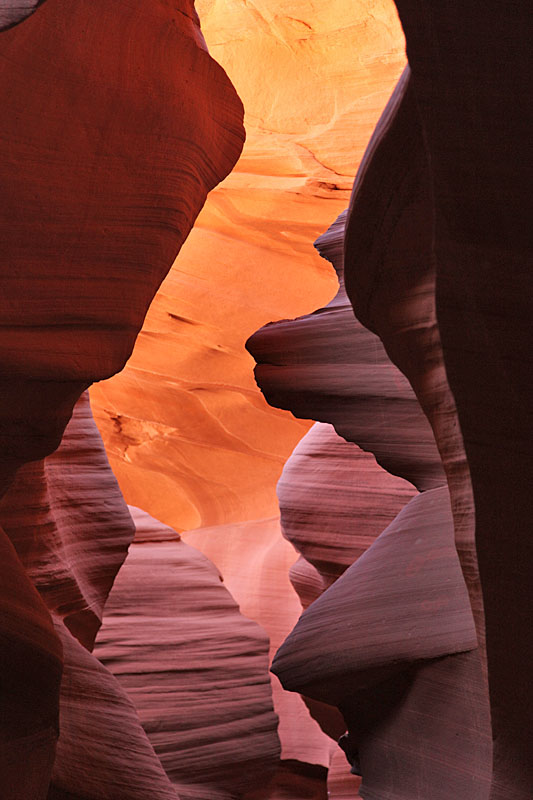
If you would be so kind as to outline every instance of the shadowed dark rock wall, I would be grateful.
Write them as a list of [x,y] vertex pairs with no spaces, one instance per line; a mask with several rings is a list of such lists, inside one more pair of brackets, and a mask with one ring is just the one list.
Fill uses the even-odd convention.
[[397,4],[406,37],[414,89],[431,170],[433,249],[436,268],[436,308],[447,374],[456,403],[472,480],[476,520],[476,545],[486,617],[487,656],[494,745],[494,770],[491,800],[527,798],[533,782],[530,742],[524,733],[533,715],[530,673],[533,646],[531,561],[533,543],[528,532],[531,513],[531,365],[532,241],[529,214],[532,174],[530,135],[533,118],[531,90],[532,72],[529,37],[531,9],[527,2],[516,2],[504,16],[498,4],[460,4],[451,0],[431,8],[421,3],[398,0]]

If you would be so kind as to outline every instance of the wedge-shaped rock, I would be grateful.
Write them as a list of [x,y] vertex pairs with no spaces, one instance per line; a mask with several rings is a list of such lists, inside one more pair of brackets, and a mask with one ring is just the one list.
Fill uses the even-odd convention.
[[182,800],[229,800],[255,787],[259,781],[267,782],[279,758],[279,743],[268,671],[268,639],[260,627],[240,614],[238,606],[221,582],[220,573],[207,558],[181,540],[178,534],[137,509],[132,510],[140,536],[132,546],[108,599],[104,623],[98,637],[96,651],[99,658],[114,674],[135,704],[144,728],[168,775]]
[[316,246],[323,255],[332,261],[339,279],[339,293],[326,307],[304,317],[269,324],[253,335],[247,342],[247,348],[257,361],[255,372],[256,380],[271,405],[290,410],[297,416],[331,423],[342,437],[375,454],[378,463],[387,470],[408,480],[421,490],[437,487],[446,483],[441,461],[429,424],[406,377],[391,363],[379,338],[364,327],[355,318],[344,288],[342,248],[346,216],[343,212],[324,237],[317,240]]
[[451,535],[452,521],[447,489],[443,488],[426,492],[413,498],[366,552],[317,600],[307,609],[275,658],[273,668],[286,687],[338,705],[346,691],[379,682],[382,671],[418,661],[474,649],[477,645],[468,597]]

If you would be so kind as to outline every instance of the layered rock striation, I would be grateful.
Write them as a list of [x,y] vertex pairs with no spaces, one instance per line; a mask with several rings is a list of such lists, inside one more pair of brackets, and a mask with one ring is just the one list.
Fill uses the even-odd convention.
[[[404,480],[384,471],[376,462],[374,456],[339,437],[331,425],[316,423],[296,447],[286,465],[278,485],[278,494],[281,516],[281,527],[293,546],[314,569],[319,577],[314,593],[309,586],[309,593],[317,596],[340,577],[370,546],[416,492],[413,486]],[[297,574],[305,568],[299,561],[292,570],[296,586],[303,581]],[[308,605],[303,590],[302,605]]]
[[[0,7],[1,181],[3,186],[0,373],[0,502],[2,699],[0,781],[6,800],[206,800],[325,798],[327,768],[332,799],[360,793],[365,800],[526,800],[533,780],[529,747],[531,634],[528,520],[531,471],[527,403],[530,381],[529,171],[516,155],[527,152],[531,105],[527,4],[516,2],[511,15],[450,0],[430,9],[417,0],[397,0],[410,60],[361,160],[364,146],[403,60],[401,35],[392,5],[334,2],[326,8],[261,1],[199,2],[217,53],[232,72],[247,106],[250,140],[235,175],[215,196],[153,305],[133,359],[119,379],[94,391],[98,417],[127,495],[181,529],[205,526],[188,536],[214,557],[236,599],[231,598],[215,566],[163,524],[134,509],[136,532],[92,420],[85,388],[123,368],[150,304],[212,188],[232,169],[243,145],[242,107],[225,73],[209,56],[192,0],[45,2],[5,2]],[[247,342],[267,401],[300,417],[301,423],[265,406],[252,382],[242,344],[251,331],[276,315],[293,316],[324,300],[334,281],[319,256],[309,259],[308,243],[345,204],[355,167],[359,166],[349,206],[316,245],[338,272],[339,293],[319,312],[266,326]],[[294,451],[279,482],[280,529],[271,488],[285,458],[311,419],[319,420]],[[348,727],[340,742],[354,774],[344,775],[331,744]],[[267,636],[242,612],[265,626],[277,676],[269,683]],[[288,572],[306,610],[303,615],[288,582]],[[228,18],[241,35],[228,37]]]
[[[184,539],[214,560],[243,612],[260,623],[270,635],[272,655],[298,618],[300,607],[285,574],[296,556],[280,534],[275,486],[285,461],[310,424],[267,406],[252,379],[252,361],[244,349],[244,341],[257,327],[278,316],[291,317],[324,303],[336,291],[332,270],[313,250],[311,243],[347,204],[353,176],[373,128],[404,64],[403,41],[393,6],[383,3],[347,5],[343,0],[323,9],[312,3],[301,4],[296,14],[292,2],[218,3],[200,1],[197,6],[210,50],[229,73],[246,105],[247,142],[240,162],[224,184],[212,193],[181,253],[152,306],[128,366],[119,376],[91,388],[93,405],[113,466],[127,500],[184,534]],[[285,693],[274,678],[274,705],[280,718],[281,764],[272,792],[325,792],[325,770],[331,762],[331,740],[324,736],[298,697]],[[317,88],[313,93],[303,89],[311,77]],[[305,114],[298,106],[305,99]]]
[[135,508],[130,508],[136,527],[136,537],[108,598],[104,623],[99,633],[95,652],[104,665],[113,673],[134,704],[142,724],[167,774],[182,800],[230,800],[256,788],[259,779],[267,783],[279,760],[279,741],[268,672],[268,640],[263,630],[239,612],[239,608],[223,584],[221,575],[211,562],[197,550],[184,542],[174,531]]
[[[2,638],[6,654],[2,659],[5,713],[2,717],[2,752],[0,764],[4,796],[10,800],[30,800],[47,797],[51,800],[96,800],[108,796],[142,799],[149,791],[156,800],[168,800],[177,797],[143,730],[130,700],[90,651],[102,620],[103,606],[132,539],[134,527],[116,481],[109,468],[103,444],[91,415],[88,398],[85,393],[76,405],[59,449],[46,459],[23,466],[0,502],[0,523],[9,548],[5,563],[8,592],[13,579],[18,591],[5,593],[17,614],[2,618],[8,636]],[[29,595],[33,602],[29,608],[18,599]],[[131,759],[137,764],[137,774],[131,773]]]
[[491,800],[527,798],[533,780],[530,744],[523,734],[533,713],[528,666],[532,658],[531,581],[525,565],[531,563],[531,538],[529,534],[531,465],[531,340],[530,327],[532,287],[530,261],[532,243],[527,211],[532,177],[529,136],[533,114],[528,36],[529,5],[521,1],[502,19],[493,3],[485,10],[448,1],[442,8],[423,9],[421,3],[398,0],[397,5],[405,32],[414,88],[431,175],[433,248],[436,270],[436,311],[447,375],[455,400],[472,481],[476,523],[475,537],[485,614],[487,658],[494,746],[494,768]]
[[[1,4],[0,52],[4,66],[0,80],[0,120],[2,207],[0,390],[0,478],[3,567],[1,647],[7,713],[2,718],[1,784],[6,800],[53,798],[150,797],[168,798],[177,796],[139,723],[130,701],[89,652],[101,619],[103,604],[132,534],[132,525],[83,401],[75,406],[86,386],[123,368],[150,302],[180,248],[211,188],[231,170],[243,144],[242,107],[226,74],[208,55],[192,2],[79,2],[73,6],[52,0],[28,17],[36,3]],[[140,780],[131,772],[130,762],[138,763]],[[90,713],[85,696],[94,695],[94,708]],[[87,762],[86,775],[79,773],[81,759]],[[62,449],[43,463],[63,439]],[[62,731],[55,756],[59,720]]]
[[37,10],[38,6],[45,0],[3,0],[0,4],[0,31],[5,30],[20,23]]
[[[410,237],[418,222],[425,220],[427,196],[421,193],[419,175],[398,167],[398,181],[387,165],[373,174],[396,129],[404,130],[396,117],[410,79],[406,70],[382,118],[357,176],[346,234],[347,282],[355,309],[361,302],[363,321],[381,336],[381,341],[353,319],[343,285],[343,244],[346,215],[341,216],[317,245],[333,260],[340,278],[339,295],[328,307],[304,318],[269,325],[250,339],[247,345],[257,359],[256,376],[268,399],[299,414],[315,405],[321,420],[329,414],[338,432],[372,452],[383,467],[413,481],[423,493],[409,503],[377,539],[358,540],[355,524],[348,536],[337,509],[347,509],[356,524],[356,510],[380,501],[372,496],[371,469],[367,481],[357,481],[354,454],[343,462],[339,454],[351,445],[337,443],[336,468],[346,476],[331,487],[332,447],[316,428],[307,435],[316,439],[315,467],[292,479],[302,465],[303,441],[288,462],[278,489],[285,533],[318,570],[332,576],[314,591],[336,582],[309,607],[277,655],[273,667],[285,686],[341,708],[350,731],[343,743],[355,772],[363,774],[362,797],[422,797],[444,791],[444,772],[457,793],[482,799],[489,795],[491,754],[487,697],[471,609],[454,543],[454,528],[445,469],[456,501],[454,510],[472,597],[480,596],[472,544],[472,520],[467,469],[452,398],[445,379],[434,309],[434,282],[429,251]],[[441,732],[431,734],[446,766],[442,771],[429,761],[421,741],[406,753],[400,769],[382,767],[394,763],[415,720],[434,730],[437,709],[423,706],[440,685],[446,696]],[[379,381],[380,367],[399,377],[405,400],[378,417],[381,393],[389,400],[386,382]],[[355,563],[339,580],[327,563],[345,555],[349,541]],[[370,200],[382,205],[361,222],[356,212],[367,187]],[[453,690],[454,670],[468,686],[469,702]],[[365,370],[365,335],[373,344],[374,368]],[[309,571],[296,564],[296,577],[309,595]],[[381,174],[395,189],[377,196],[374,188]],[[408,401],[411,447],[405,447],[405,409]],[[384,346],[408,378],[417,395],[390,361]],[[386,488],[375,462],[378,492]],[[383,225],[383,236],[368,228],[372,222]],[[450,739],[460,729],[460,747]],[[292,367],[299,392],[289,378]],[[323,517],[311,514],[315,503]],[[315,496],[308,510],[305,497]],[[369,515],[376,527],[380,515]],[[421,409],[435,430],[435,439]],[[406,612],[403,623],[394,616]]]

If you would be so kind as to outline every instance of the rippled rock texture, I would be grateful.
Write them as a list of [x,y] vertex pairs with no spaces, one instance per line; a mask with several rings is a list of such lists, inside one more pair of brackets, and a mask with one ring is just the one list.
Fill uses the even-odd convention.
[[[95,798],[110,796],[142,799],[148,791],[158,800],[169,800],[176,795],[137,718],[132,704],[114,679],[90,653],[101,620],[105,600],[133,537],[134,526],[106,458],[101,439],[92,418],[86,394],[76,405],[59,449],[52,456],[23,466],[0,502],[0,522],[6,547],[2,599],[11,613],[2,617],[4,631],[2,647],[3,696],[1,770],[3,796],[12,800]],[[130,760],[137,764],[138,776],[131,772]]]
[[[90,0],[4,3],[0,1],[0,183],[3,192],[0,339],[0,650],[3,690],[0,730],[0,784],[5,800],[257,800],[323,798],[339,799],[359,792],[363,800],[525,800],[531,796],[531,594],[530,485],[531,301],[528,148],[532,117],[527,4],[520,0],[505,14],[494,4],[397,0],[410,60],[363,156],[367,140],[404,61],[400,29],[392,5],[335,0],[328,4],[199,0],[206,32],[246,102],[249,140],[238,168],[198,218],[198,226],[158,295],[129,366],[115,381],[93,390],[97,415],[125,494],[177,528],[215,559],[216,567],[165,525],[134,509],[136,529],[110,469],[83,390],[123,368],[153,298],[212,188],[232,169],[243,145],[242,107],[224,71],[209,57],[192,0]],[[352,173],[359,167],[349,206],[316,245],[337,271],[340,291],[321,311],[266,326],[248,340],[268,402],[301,419],[267,408],[253,385],[243,344],[252,331],[274,317],[302,314],[331,297],[334,280],[309,243],[347,204]],[[318,419],[287,462],[279,484],[280,526],[271,486],[309,419]],[[346,776],[333,741],[348,727],[340,742],[354,774]],[[266,670],[275,649],[274,670],[290,694]]]
[[[342,743],[355,771],[363,773],[363,798],[410,798],[459,796],[522,799],[532,790],[531,754],[525,731],[532,710],[527,672],[531,649],[531,582],[523,565],[531,562],[530,541],[523,527],[528,515],[530,469],[526,394],[531,392],[531,342],[523,323],[531,311],[531,277],[524,264],[532,245],[524,216],[531,173],[519,166],[531,118],[530,73],[519,66],[527,47],[524,31],[526,4],[500,30],[495,9],[487,13],[451,2],[428,11],[420,3],[398,0],[410,61],[375,131],[357,175],[347,217],[344,245],[346,291],[359,322],[379,337],[374,365],[367,378],[356,354],[355,323],[336,328],[333,315],[343,300],[343,282],[337,300],[313,315],[267,326],[247,343],[259,363],[255,373],[270,403],[332,423],[344,437],[375,453],[379,464],[413,482],[422,492],[335,583],[309,607],[275,659],[274,668],[285,686],[341,707],[350,732]],[[389,357],[414,389],[403,414],[417,426],[416,400],[432,428],[434,440],[412,434],[408,458],[393,460],[396,426],[403,423],[401,403],[380,419],[365,419],[364,394],[379,409],[379,396],[391,397],[375,376]],[[289,506],[284,533],[311,557],[292,569],[306,606],[321,589],[317,553],[324,557],[324,542],[306,525],[305,490],[280,481],[280,504]],[[402,568],[403,554],[379,554],[396,527],[415,536],[407,548],[413,560]],[[319,466],[313,473],[316,503],[330,500],[333,526],[338,505],[325,469],[323,485]],[[327,246],[339,273],[343,247],[332,226]],[[394,614],[414,601],[406,630]],[[376,617],[368,626],[362,618],[366,596]],[[437,563],[440,538],[449,551],[449,564]],[[428,584],[432,597],[423,599],[424,583],[436,566],[438,574]],[[426,751],[430,740],[443,761],[438,765]],[[426,733],[412,750],[404,745],[425,729]],[[379,612],[380,590],[385,591],[387,612]],[[432,474],[435,489],[420,479]],[[454,612],[448,604],[453,595],[459,604]],[[294,473],[302,461],[297,448]],[[423,620],[433,602],[435,614]],[[390,538],[400,548],[401,534]]]
[[1,0],[0,5],[0,31],[1,31],[18,24],[34,13],[37,8],[44,0]]
[[[473,542],[470,485],[453,400],[445,378],[434,304],[434,275],[429,244],[411,234],[427,217],[427,169],[421,156],[410,171],[401,163],[394,174],[398,148],[409,159],[409,145],[416,150],[416,132],[401,115],[409,101],[409,74],[406,70],[377,128],[359,171],[351,206],[315,244],[335,264],[340,284],[338,295],[327,307],[308,316],[266,326],[246,343],[257,360],[256,377],[269,401],[300,414],[330,420],[346,439],[375,454],[377,460],[339,438],[330,426],[315,426],[289,459],[278,488],[284,533],[304,556],[293,568],[293,580],[306,606],[310,605],[276,656],[273,667],[286,687],[341,708],[349,730],[344,746],[356,773],[363,773],[362,798],[415,798],[447,796],[451,785],[458,794],[480,799],[488,797],[490,781],[490,743],[487,696],[473,618],[471,607],[454,542],[454,525],[448,483],[455,501],[456,534],[465,573],[474,602],[480,597]],[[422,742],[428,737],[443,759],[441,768],[429,761]],[[372,333],[354,319],[344,286],[345,279],[353,306]],[[401,767],[394,769],[407,736],[417,742],[401,756]],[[468,704],[454,688],[456,680],[468,686]],[[381,466],[414,484],[422,493],[416,496],[414,487],[386,473]],[[442,692],[446,698],[440,710],[430,698]],[[390,525],[382,518],[388,502]],[[345,227],[346,267],[343,254]]]
[[138,720],[133,705],[111,676],[90,653],[109,589],[126,552],[134,528],[107,461],[85,399],[76,404],[86,386],[123,368],[152,298],[178,252],[209,192],[232,168],[243,144],[242,107],[225,72],[209,57],[192,2],[82,0],[74,4],[50,0],[29,15],[36,3],[0,4],[0,54],[3,66],[0,78],[1,288],[0,317],[0,466],[2,577],[1,652],[5,714],[1,718],[0,783],[5,800],[39,800],[48,798],[173,798],[177,796]]
[[256,788],[258,780],[267,783],[279,760],[279,742],[268,673],[268,638],[260,627],[241,614],[237,605],[223,584],[220,573],[206,557],[182,540],[176,533],[139,510],[131,508],[136,527],[136,537],[108,598],[105,620],[98,636],[96,654],[115,676],[134,703],[143,726],[167,774],[183,800],[230,800]]
[[[248,336],[267,321],[306,312],[326,302],[337,291],[333,272],[311,245],[348,203],[353,177],[371,132],[405,63],[403,39],[393,5],[380,1],[368,8],[365,3],[333,2],[325,6],[276,0],[250,3],[201,1],[196,4],[210,50],[228,72],[245,104],[247,139],[241,160],[223,185],[212,193],[179,257],[153,303],[128,365],[119,376],[91,388],[95,417],[103,435],[112,464],[127,500],[183,533],[184,540],[201,550],[216,564],[242,610],[269,632],[272,656],[298,619],[301,608],[287,576],[296,554],[280,533],[275,485],[287,457],[311,424],[267,406],[253,381],[253,362],[243,347]],[[274,706],[280,719],[281,765],[270,794],[285,792],[292,800],[311,791],[325,795],[325,772],[337,747],[320,729],[298,696],[283,691],[273,678]],[[317,89],[312,93],[305,88],[311,79]]]

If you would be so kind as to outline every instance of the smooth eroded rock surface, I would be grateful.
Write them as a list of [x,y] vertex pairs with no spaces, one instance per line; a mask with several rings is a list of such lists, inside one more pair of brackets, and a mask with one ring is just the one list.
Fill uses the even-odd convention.
[[170,267],[205,200],[207,192],[230,171],[242,148],[241,106],[225,73],[208,55],[191,3],[138,2],[83,0],[72,6],[53,0],[24,22],[0,35],[0,55],[10,64],[0,81],[1,137],[5,144],[0,175],[4,193],[2,224],[3,258],[11,269],[3,271],[0,321],[3,331],[0,355],[3,370],[36,379],[90,381],[109,376],[124,366],[154,293]]
[[[186,541],[208,554],[216,564],[224,578],[225,585],[239,604],[242,613],[260,624],[268,634],[270,643],[270,661],[298,619],[302,609],[297,596],[289,580],[289,574],[297,555],[288,542],[283,538],[278,517],[195,530],[184,534]],[[279,717],[279,733],[281,744],[281,774],[277,777],[286,783],[289,773],[295,773],[292,791],[296,793],[297,775],[305,771],[305,764],[319,766],[324,770],[329,766],[334,745],[312,718],[300,697],[283,689],[276,676],[271,675],[274,707]]]
[[[129,364],[119,377],[91,389],[96,418],[125,498],[178,530],[264,518],[278,514],[274,488],[286,458],[309,426],[266,406],[252,377],[253,364],[243,345],[252,332],[272,319],[295,316],[324,304],[335,292],[334,274],[312,249],[312,242],[347,205],[354,174],[371,132],[404,65],[403,39],[393,4],[380,0],[371,5],[336,0],[327,7],[315,3],[272,0],[257,2],[199,0],[197,7],[210,51],[226,70],[245,104],[247,139],[243,154],[231,176],[209,198],[175,264],[151,308]],[[315,90],[305,89],[311,79]]]
[[432,251],[432,209],[430,169],[425,151],[410,69],[406,68],[373,134],[355,181],[346,225],[345,248],[345,276],[348,295],[357,316],[363,324],[380,336],[390,358],[407,377],[432,427],[450,490],[455,529],[455,542],[468,588],[483,659],[485,633],[481,590],[474,538],[474,507],[469,472],[454,399],[447,380],[435,307],[435,261]]
[[[443,488],[426,492],[413,498],[363,555],[323,594],[305,612],[291,635],[278,652],[273,667],[287,687],[296,688],[327,702],[337,701],[358,685],[358,675],[362,675],[363,685],[372,684],[372,670],[378,683],[382,670],[399,665],[475,649],[476,641],[471,612],[453,540],[453,526],[447,489]],[[306,691],[305,686],[321,685],[319,692]]]

